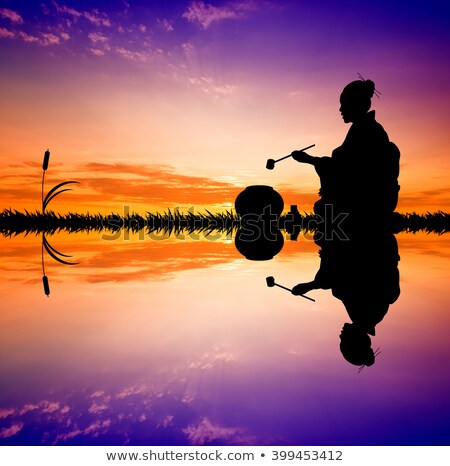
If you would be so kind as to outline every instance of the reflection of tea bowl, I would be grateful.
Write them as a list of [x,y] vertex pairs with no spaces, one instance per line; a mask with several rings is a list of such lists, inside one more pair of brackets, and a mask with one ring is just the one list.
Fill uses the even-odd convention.
[[235,239],[235,247],[247,260],[260,261],[270,260],[280,252],[284,245],[284,238],[280,230],[270,232],[264,231],[262,227],[264,222],[259,222],[238,230]]

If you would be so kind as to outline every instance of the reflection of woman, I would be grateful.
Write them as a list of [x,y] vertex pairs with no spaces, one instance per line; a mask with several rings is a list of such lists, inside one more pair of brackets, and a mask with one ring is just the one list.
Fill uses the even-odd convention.
[[332,204],[343,212],[349,212],[375,214],[386,214],[395,210],[398,197],[399,152],[395,145],[389,142],[388,136],[384,129],[375,119],[375,112],[370,110],[372,97],[375,91],[375,85],[371,80],[359,81],[352,82],[345,87],[340,97],[340,112],[345,123],[353,123],[342,145],[334,150],[331,157],[314,157],[300,151],[295,151],[291,154],[297,162],[312,164],[315,168],[321,180],[321,189],[319,193],[322,199],[315,204],[315,213],[322,214],[324,204]]
[[355,238],[348,241],[334,241],[324,242],[320,251],[321,259],[320,268],[312,282],[298,284],[291,292],[295,295],[304,294],[314,289],[331,289],[333,296],[340,300],[344,305],[351,322],[344,325],[340,338],[340,345],[341,351],[346,360],[357,365],[371,365],[374,361],[374,354],[372,349],[370,336],[375,336],[375,326],[380,323],[388,311],[390,305],[398,299],[400,293],[398,263],[399,259],[397,243],[394,234],[379,231],[374,233]]

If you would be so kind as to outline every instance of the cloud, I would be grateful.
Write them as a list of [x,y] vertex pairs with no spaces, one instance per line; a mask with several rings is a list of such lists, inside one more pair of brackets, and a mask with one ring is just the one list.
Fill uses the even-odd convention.
[[[13,443],[8,438],[17,435],[13,440],[15,444],[87,445],[106,444],[124,444],[130,441],[135,444],[147,444],[152,441],[168,441],[172,444],[181,445],[231,445],[254,444],[256,439],[249,436],[245,427],[226,426],[219,424],[220,420],[212,421],[211,408],[205,401],[204,397],[193,394],[186,376],[190,373],[190,369],[184,365],[171,368],[165,364],[153,374],[149,383],[146,379],[132,381],[129,385],[115,386],[109,390],[104,386],[94,389],[99,394],[107,390],[106,397],[110,401],[104,410],[98,397],[94,398],[98,405],[92,404],[92,391],[70,387],[69,392],[60,392],[58,398],[48,401],[15,406],[13,415],[0,428],[1,444]],[[29,411],[29,406],[43,406]],[[61,409],[52,409],[60,405]]]
[[[121,163],[110,164],[102,163],[88,163],[82,170],[91,175],[87,178],[77,178],[84,186],[88,186],[99,193],[120,198],[124,202],[138,201],[158,205],[162,203],[167,205],[180,204],[190,205],[201,204],[221,204],[226,201],[235,198],[240,191],[240,188],[231,184],[204,177],[183,175],[176,172],[172,167],[161,165],[136,165]],[[92,172],[96,172],[96,177],[92,176]]]
[[[122,206],[137,202],[155,206],[198,205],[212,205],[234,200],[242,188],[231,183],[205,177],[184,175],[176,172],[173,167],[166,165],[150,165],[144,164],[136,165],[124,163],[97,163],[93,162],[69,168],[70,178],[80,182],[75,190],[71,192],[70,201],[79,205],[78,210],[83,210],[83,202],[109,205],[116,209],[118,205]],[[27,176],[29,169],[25,168],[25,175],[16,170],[14,174],[1,176],[0,197],[4,203],[1,207],[14,207],[18,209],[26,203],[40,199],[40,185],[36,182],[37,176]],[[60,173],[59,177],[66,175]],[[5,205],[6,200],[10,205]]]
[[97,56],[103,56],[105,55],[105,51],[100,49],[94,48],[90,48],[91,53]]
[[60,410],[60,404],[57,402],[51,402],[45,401],[41,403],[41,407],[42,413],[52,413]]
[[181,46],[182,49],[186,56],[189,56],[195,53],[195,47],[190,43],[183,43]]
[[66,6],[62,6],[58,5],[56,1],[53,1],[53,3],[56,9],[59,13],[65,13],[71,16],[76,19],[77,19],[82,16],[82,13],[72,8]]
[[62,13],[71,16],[74,20],[78,20],[79,18],[83,18],[92,24],[98,26],[111,27],[111,22],[107,14],[96,9],[89,11],[79,11],[73,8],[63,5],[59,5],[55,0],[53,3],[58,13]]
[[24,22],[23,18],[16,12],[12,10],[5,8],[1,8],[0,11],[0,17],[6,19],[10,20],[12,23],[19,24],[23,24]]
[[163,20],[158,19],[157,21],[158,23],[165,31],[170,32],[174,31],[174,28],[172,22],[167,19],[161,19]]
[[[0,430],[0,439],[5,439],[11,437],[20,433],[26,423],[34,427],[39,426],[46,425],[48,435],[44,437],[44,443],[52,442],[50,437],[54,438],[53,443],[64,442],[82,435],[95,438],[106,433],[112,423],[111,419],[104,416],[100,419],[98,418],[108,407],[98,404],[93,404],[86,410],[84,403],[85,399],[78,400],[72,396],[68,400],[73,406],[64,403],[62,409],[60,401],[50,401],[44,400],[34,404],[26,404],[15,409],[2,410],[3,417],[12,417],[10,427],[5,427]],[[85,419],[81,426],[79,421],[80,411],[77,402],[81,401],[83,405],[83,415]],[[67,416],[69,412],[73,412],[75,419],[71,419]],[[26,437],[26,432],[22,434]]]
[[27,404],[23,406],[23,408],[19,411],[19,415],[23,415],[31,411],[38,410],[39,408],[39,404]]
[[204,417],[196,424],[192,424],[183,429],[183,433],[185,433],[191,445],[201,445],[210,444],[214,442],[218,442],[233,445],[240,444],[244,438],[240,429],[232,427],[225,427],[213,424],[208,418]]
[[419,212],[428,211],[443,210],[448,211],[448,207],[450,204],[450,187],[445,187],[443,188],[439,188],[413,192],[400,190],[397,211],[406,212],[410,212],[414,211]]
[[298,91],[293,91],[288,93],[288,96],[291,98],[295,99],[299,97],[301,97],[307,94],[306,92],[301,90],[296,90]]
[[104,403],[100,404],[94,403],[88,408],[88,412],[91,414],[97,414],[108,409],[108,405]]
[[190,22],[199,24],[203,29],[207,29],[212,23],[226,20],[243,18],[247,12],[257,10],[256,2],[252,1],[233,2],[223,6],[216,6],[200,1],[195,0],[190,3],[187,9],[182,16]]
[[60,38],[52,33],[44,33],[39,36],[35,36],[27,33],[23,31],[11,31],[4,28],[0,28],[0,38],[5,38],[18,39],[22,40],[27,43],[36,43],[43,46],[56,45],[60,43]]
[[50,10],[46,4],[42,3],[40,4],[42,5],[40,5],[44,14],[47,15],[51,14],[50,13]]
[[[167,245],[163,245],[159,242],[164,238],[162,233],[156,233],[153,237],[148,235],[144,237],[142,241],[130,248],[124,241],[124,233],[119,231],[119,235],[105,234],[105,242],[108,237],[120,239],[117,243],[117,247],[108,247],[88,259],[84,260],[77,266],[78,270],[84,269],[88,272],[82,278],[89,283],[116,282],[127,282],[151,280],[156,281],[163,281],[173,277],[176,273],[188,270],[196,270],[230,263],[241,257],[235,248],[224,248],[223,242],[207,241],[195,241],[195,235],[186,235],[186,240],[175,241]],[[206,369],[209,365],[231,361],[232,355],[220,354],[213,356],[203,356],[201,360],[193,362],[192,368]],[[199,239],[205,236],[196,234]],[[218,235],[223,239],[224,235]],[[115,242],[112,238],[109,242]],[[160,241],[155,238],[159,236]]]
[[214,368],[218,364],[223,364],[229,362],[235,361],[236,357],[231,353],[223,351],[221,353],[218,349],[214,349],[213,353],[207,353],[203,354],[199,360],[191,362],[188,369],[193,369],[206,370]]
[[172,423],[175,417],[172,415],[168,415],[166,416],[158,422],[157,427],[157,428],[161,428],[161,427],[165,429],[169,427]]
[[97,10],[93,10],[93,12],[92,13],[88,12],[84,12],[84,17],[93,24],[97,26],[100,26],[111,27],[111,21],[110,21],[105,13],[101,13]]
[[[233,202],[243,187],[231,182],[211,178],[185,175],[176,171],[173,166],[158,164],[98,163],[94,162],[67,168],[70,178],[80,182],[73,191],[59,202],[70,202],[71,206],[76,205],[79,212],[83,212],[87,204],[91,210],[93,205],[102,206],[102,210],[117,210],[118,206],[138,204],[165,207],[183,206],[222,205],[226,202]],[[29,177],[29,165],[24,169],[23,164],[21,170],[16,169],[4,174],[0,178],[0,197],[3,201],[1,208],[13,207],[20,210],[25,205],[37,206],[40,195],[40,186],[35,175]],[[417,191],[401,189],[397,211],[402,212],[421,212],[443,210],[447,211],[450,203],[450,189],[446,187]],[[314,204],[319,198],[316,189],[305,190],[289,184],[281,184],[277,186],[287,206],[301,203],[300,210],[311,212]],[[214,82],[203,80],[193,85],[215,86]],[[97,48],[92,48],[90,52],[100,55],[105,52]],[[36,164],[32,170],[40,166]],[[59,178],[66,175],[60,173]]]
[[18,31],[20,32],[17,32],[16,36],[21,39],[25,42],[29,43],[36,42],[40,42],[39,37],[37,37],[22,31]]
[[102,34],[100,33],[90,33],[89,32],[88,37],[92,43],[93,42],[94,44],[99,42],[100,43],[106,43],[108,42],[108,38]]
[[14,32],[9,30],[5,28],[0,28],[0,38],[15,38],[15,34]]
[[8,417],[9,416],[14,414],[15,412],[15,410],[13,409],[0,409],[0,419],[3,419]]
[[88,34],[89,40],[96,46],[88,49],[93,55],[100,56],[104,56],[106,52],[111,50],[109,43],[109,38],[101,33],[93,32]]
[[18,415],[23,415],[31,411],[39,410],[42,413],[52,413],[59,410],[60,408],[60,404],[56,402],[50,402],[46,400],[42,400],[42,401],[36,404],[27,404],[19,411]]
[[133,386],[122,389],[116,396],[116,399],[121,400],[122,400],[131,396],[133,396],[146,393],[147,392],[147,388],[146,386],[142,384],[138,384],[138,385]]
[[97,421],[93,423],[92,423],[83,431],[84,435],[93,435],[94,437],[99,435],[100,433],[104,433],[111,425],[111,419],[107,419],[102,421]]
[[229,96],[235,92],[235,86],[230,84],[224,84],[218,85],[213,79],[209,77],[202,76],[198,78],[194,77],[188,78],[188,80],[191,84],[199,87],[205,94],[212,95],[216,97],[225,96]]
[[26,42],[39,42],[39,38],[28,34],[22,31],[12,31],[5,28],[0,28],[0,38],[9,38],[13,39],[17,38],[21,39]]
[[122,57],[128,60],[141,62],[145,62],[149,59],[149,55],[145,53],[141,52],[135,51],[130,50],[123,47],[116,47],[116,52]]
[[[138,64],[154,63],[153,60],[164,55],[162,48],[152,47],[146,36],[150,29],[142,17],[138,22],[130,23],[129,27],[124,28],[115,24],[114,30],[125,33],[120,37],[103,33],[113,26],[114,14],[96,9],[89,10],[80,8],[75,8],[66,4],[52,1],[53,8],[49,9],[46,5],[41,5],[42,11],[40,21],[45,13],[44,23],[39,24],[39,19],[33,23],[27,23],[26,27],[22,27],[16,13],[7,9],[0,9],[2,16],[15,21],[14,26],[19,25],[19,27],[0,27],[0,39],[14,39],[47,47],[61,44],[72,39],[67,45],[71,48],[73,53],[77,54],[85,52],[100,57],[112,50],[123,59],[132,61]],[[169,20],[157,20],[162,28],[168,31],[174,29]],[[44,29],[46,23],[51,22],[53,26]],[[89,42],[85,45],[84,34],[88,36]],[[109,44],[114,42],[114,48]],[[140,44],[135,46],[129,44]],[[76,22],[77,27],[73,27]]]
[[89,436],[95,438],[106,433],[110,427],[112,422],[111,419],[106,419],[101,421],[99,420],[93,422],[83,429],[75,428],[75,429],[64,434],[58,434],[55,439],[53,443],[54,444],[64,441],[70,440],[78,436]]
[[16,423],[11,426],[12,427],[6,428],[4,428],[0,430],[0,438],[8,438],[15,435],[21,431],[24,425],[23,423]]
[[56,45],[60,43],[60,38],[53,34],[49,33],[44,33],[43,35],[42,33],[42,38],[40,40],[40,44],[45,46],[50,45]]

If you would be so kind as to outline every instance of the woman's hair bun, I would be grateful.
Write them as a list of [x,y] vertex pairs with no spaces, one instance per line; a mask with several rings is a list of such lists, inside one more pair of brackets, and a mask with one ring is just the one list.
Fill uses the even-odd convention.
[[372,349],[370,348],[369,352],[364,356],[364,365],[369,367],[373,365],[375,362],[375,356]]
[[374,82],[371,80],[363,80],[359,79],[350,83],[344,88],[343,93],[358,99],[366,99],[370,101],[374,94],[378,96],[375,86]]
[[368,98],[372,98],[374,94],[375,90],[375,85],[373,81],[371,80],[366,80],[361,82],[363,83],[363,84],[368,96]]

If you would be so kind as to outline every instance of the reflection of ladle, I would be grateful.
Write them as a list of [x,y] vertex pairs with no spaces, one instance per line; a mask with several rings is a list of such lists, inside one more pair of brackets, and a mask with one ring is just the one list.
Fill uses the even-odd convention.
[[[266,169],[273,170],[275,166],[275,162],[276,163],[292,156],[292,154],[290,154],[288,155],[276,160],[272,159],[268,159],[266,163]],[[311,148],[315,146],[315,144],[314,144],[300,150],[299,152],[301,152]]]
[[[275,280],[273,276],[268,276],[270,277],[266,277],[266,283],[268,287],[272,287],[277,286],[290,292],[292,292],[292,290],[279,284],[275,283]],[[297,295],[309,300],[315,302],[315,300],[307,296],[302,294],[303,295]]]

